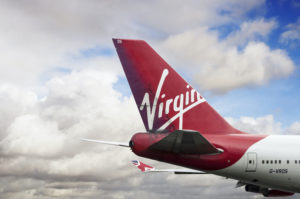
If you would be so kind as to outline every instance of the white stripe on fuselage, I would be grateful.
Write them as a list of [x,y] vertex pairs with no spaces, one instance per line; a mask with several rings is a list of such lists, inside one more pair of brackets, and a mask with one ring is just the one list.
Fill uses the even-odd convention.
[[[294,135],[270,135],[256,143],[251,146],[242,157],[241,159],[231,166],[222,170],[212,171],[212,173],[219,175],[224,176],[235,179],[252,184],[256,184],[262,186],[275,189],[292,192],[300,192],[300,161],[300,140],[300,136]],[[248,172],[246,171],[248,160],[248,153],[257,153],[257,164],[256,171],[252,172]],[[282,162],[279,165],[279,159]],[[264,164],[263,165],[262,160],[264,160]],[[267,160],[269,163],[265,164]],[[275,159],[277,163],[275,165]],[[297,163],[294,161],[297,160]],[[272,160],[272,164],[270,163]],[[272,172],[270,172],[272,168]]]

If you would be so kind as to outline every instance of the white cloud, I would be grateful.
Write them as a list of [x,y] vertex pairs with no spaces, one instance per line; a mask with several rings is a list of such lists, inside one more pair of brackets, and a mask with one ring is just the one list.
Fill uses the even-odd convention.
[[30,114],[26,114],[16,118],[14,122],[10,126],[8,129],[8,134],[1,142],[1,151],[5,154],[13,155],[15,154],[29,156],[36,156],[34,155],[45,157],[57,155],[62,152],[65,140],[65,136],[61,133],[59,131],[56,123],[49,121],[45,121],[37,115]]
[[[78,141],[80,137],[121,141],[128,141],[132,134],[143,129],[142,123],[132,97],[130,98],[123,97],[120,93],[112,88],[117,79],[115,73],[92,70],[83,70],[51,79],[46,85],[48,92],[44,99],[29,98],[28,103],[23,103],[22,98],[16,98],[14,103],[7,105],[12,107],[16,104],[26,108],[11,120],[5,137],[1,142],[0,175],[3,180],[0,184],[5,183],[4,187],[0,190],[2,196],[6,198],[17,198],[21,195],[25,198],[52,198],[56,197],[69,198],[96,198],[100,196],[104,198],[129,198],[138,196],[143,197],[151,195],[156,198],[181,198],[185,196],[198,199],[200,190],[202,197],[223,198],[232,198],[232,191],[236,182],[213,176],[203,176],[200,181],[198,176],[180,176],[169,174],[149,175],[141,174],[129,161],[136,158],[128,149]],[[272,115],[259,118],[243,117],[239,119],[228,119],[233,125],[245,131],[253,133],[280,133],[284,131],[279,123],[274,121]],[[146,163],[162,168],[170,168],[175,166],[167,165],[149,160],[145,160]],[[244,190],[238,189],[233,193],[240,198],[251,198]],[[296,123],[289,128],[297,131],[298,127]],[[34,96],[34,93],[25,90],[24,92]],[[11,98],[9,93],[1,98]],[[12,93],[18,88],[11,89]]]
[[[178,0],[170,2],[168,1],[151,1],[143,2],[134,0],[124,1],[120,0],[104,1],[91,0],[84,2],[77,0],[71,2],[67,0],[61,0],[58,4],[48,0],[44,1],[20,1],[16,2],[7,0],[2,2],[0,9],[0,25],[2,29],[0,36],[0,52],[1,56],[0,63],[0,82],[13,82],[28,86],[36,85],[39,80],[41,74],[62,66],[67,68],[71,68],[66,62],[68,55],[74,54],[83,49],[92,48],[96,45],[102,47],[112,47],[111,37],[136,38],[141,38],[149,40],[153,40],[188,29],[208,24],[213,26],[235,21],[242,18],[251,9],[263,6],[264,0],[256,0],[249,2],[241,2],[237,0],[222,1],[218,0],[210,1],[191,1],[185,4]],[[226,14],[220,14],[223,10]]]
[[217,33],[206,28],[198,28],[198,29],[185,32],[174,36],[170,36],[164,43],[164,47],[168,49],[174,56],[177,60],[181,61],[181,65],[185,67],[194,66],[193,70],[195,71],[194,80],[200,88],[207,90],[223,93],[231,90],[237,88],[254,85],[262,85],[271,80],[277,78],[286,77],[292,73],[295,67],[293,61],[289,58],[284,50],[279,49],[271,50],[265,43],[259,42],[249,42],[242,50],[238,50],[237,46],[230,45],[226,42],[219,41]]
[[[4,133],[0,143],[0,152],[1,156],[0,163],[1,168],[0,176],[4,177],[9,176],[18,180],[32,179],[29,183],[35,188],[30,191],[29,186],[26,195],[30,198],[43,189],[41,194],[44,198],[49,193],[49,197],[60,196],[72,197],[72,189],[44,188],[45,184],[68,181],[74,182],[81,181],[84,188],[84,182],[103,183],[112,180],[121,179],[131,174],[130,169],[134,170],[134,167],[130,167],[130,153],[129,149],[117,148],[79,141],[81,137],[122,141],[129,141],[131,135],[138,131],[143,131],[142,121],[139,116],[132,98],[123,97],[120,93],[113,89],[113,85],[117,80],[117,75],[110,72],[90,70],[76,72],[51,79],[46,85],[48,92],[44,99],[38,99],[33,92],[24,90],[16,95],[15,91],[20,89],[16,86],[12,86],[8,89],[2,89],[1,101],[10,103],[6,103],[6,109],[11,110],[16,106],[18,111],[9,118],[6,128],[1,129]],[[7,198],[12,198],[22,194],[22,186],[19,187],[15,194],[5,192],[10,189],[13,184],[0,192],[6,194]],[[42,184],[35,184],[36,180],[42,180]],[[89,185],[86,191],[89,197]],[[119,171],[109,173],[108,170]]]
[[298,41],[300,41],[300,16],[297,21],[297,22],[289,24],[286,27],[287,30],[280,35],[280,42],[287,44],[293,45],[293,42]]
[[37,101],[37,97],[35,93],[29,90],[24,89],[11,85],[7,84],[4,84],[0,85],[0,119],[1,120],[0,127],[0,140],[5,136],[7,135],[7,129],[16,117],[22,114],[27,113],[34,107]]
[[292,123],[290,127],[288,129],[287,127],[286,133],[291,134],[300,134],[300,122],[296,121],[297,122]]
[[243,116],[237,119],[231,118],[226,118],[227,121],[236,128],[243,131],[248,133],[261,134],[279,134],[283,133],[283,130],[280,123],[275,121],[273,116],[271,115],[266,115],[268,116],[258,117],[256,118]]
[[[159,1],[141,2],[133,0],[128,2],[117,0],[106,2],[93,0],[83,3],[79,1],[71,1],[63,0],[58,4],[54,4],[50,1],[29,3],[23,0],[17,4],[11,1],[5,1],[0,9],[0,24],[3,28],[0,37],[0,53],[2,57],[0,61],[0,82],[11,82],[29,86],[36,85],[44,77],[49,78],[55,74],[59,67],[79,70],[89,63],[93,63],[91,67],[96,68],[95,62],[100,60],[96,58],[85,60],[75,60],[81,64],[74,64],[72,57],[82,50],[99,46],[105,48],[112,48],[111,37],[143,38],[148,40],[161,42],[164,37],[177,38],[176,42],[182,39],[179,44],[186,40],[180,37],[187,34],[182,31],[192,32],[196,31],[196,36],[202,37],[197,44],[198,48],[190,50],[192,56],[199,56],[195,63],[201,67],[204,62],[211,65],[204,66],[203,73],[198,74],[199,78],[207,77],[208,82],[204,83],[203,88],[221,91],[225,91],[246,85],[260,85],[270,80],[276,74],[265,72],[260,73],[257,79],[253,79],[256,74],[253,70],[267,71],[271,68],[264,65],[273,64],[272,59],[269,64],[268,47],[263,49],[262,45],[256,47],[267,51],[261,58],[264,63],[258,63],[259,66],[236,66],[237,62],[247,62],[247,54],[238,51],[234,45],[241,45],[258,37],[266,37],[272,29],[276,28],[276,21],[260,19],[242,23],[240,30],[230,34],[227,40],[227,44],[222,43],[215,38],[210,37],[211,32],[199,35],[199,27],[213,27],[230,23],[239,24],[247,12],[264,5],[264,0],[245,2],[235,0],[223,1],[205,1],[200,2],[194,1],[183,5],[181,1],[175,1],[171,4],[167,1]],[[219,77],[219,75],[211,77],[205,73],[215,70],[220,73],[226,72],[230,75],[224,80],[229,82],[210,86],[211,82],[216,82],[214,77]],[[287,64],[286,70],[282,71],[280,67],[273,67],[285,76],[291,69],[291,62],[280,53],[280,62],[276,65]],[[223,63],[227,64],[222,71],[220,66],[216,68],[215,64]],[[121,72],[120,67],[110,67],[116,71]],[[252,71],[247,78],[247,70]],[[206,48],[199,50],[203,44]],[[198,55],[207,51],[204,56]],[[241,73],[246,75],[235,77]],[[236,78],[238,82],[232,81]],[[195,40],[195,37],[188,40]],[[220,88],[220,84],[225,86]]]
[[253,117],[243,116],[239,118],[235,118],[227,117],[226,120],[232,125],[236,128],[243,131],[248,133],[259,134],[282,134],[291,135],[300,134],[300,122],[298,121],[297,121],[286,127],[282,127],[282,123],[275,121],[273,115],[268,115],[264,116],[255,118]]
[[239,30],[233,32],[226,37],[226,42],[231,45],[242,46],[246,44],[250,41],[260,40],[262,38],[266,38],[270,33],[273,30],[277,27],[277,23],[275,20],[271,20],[267,21],[265,19],[261,18],[254,21],[247,21],[242,23]]
[[[1,142],[0,176],[4,179],[5,185],[0,194],[8,198],[15,198],[21,195],[25,198],[51,198],[55,197],[70,198],[96,198],[100,195],[104,198],[129,198],[134,196],[147,197],[150,193],[157,198],[171,198],[170,192],[174,193],[178,199],[188,195],[192,198],[197,198],[200,190],[204,197],[220,198],[220,194],[214,190],[219,189],[230,198],[235,182],[222,180],[220,177],[206,176],[200,180],[198,176],[177,176],[168,174],[156,175],[145,175],[139,172],[135,167],[130,164],[130,160],[137,159],[128,149],[83,142],[77,140],[82,137],[121,141],[128,141],[132,134],[143,129],[142,122],[138,114],[133,98],[124,98],[120,93],[113,89],[113,85],[117,79],[115,73],[93,70],[83,70],[51,79],[46,85],[48,92],[44,99],[37,99],[33,96],[34,100],[19,106],[28,108],[21,112],[11,120],[9,127],[7,128],[8,134]],[[270,123],[272,119],[256,119],[260,125],[252,121],[253,128],[264,129],[260,127],[266,121]],[[170,168],[175,166],[169,166],[146,159],[146,163],[162,168]],[[246,198],[251,197],[242,190],[236,190],[235,195]],[[22,98],[17,98],[14,103],[23,103]],[[185,187],[179,191],[178,187]],[[15,106],[13,103],[8,106]]]
[[[0,9],[0,25],[3,29],[0,33],[0,120],[0,195],[4,198],[100,198],[186,198],[233,198],[232,190],[237,198],[252,198],[242,190],[233,190],[235,181],[227,181],[211,176],[201,177],[195,176],[155,175],[142,175],[134,166],[130,166],[130,160],[136,157],[127,149],[79,141],[82,137],[87,138],[120,141],[128,141],[133,133],[145,130],[132,97],[125,97],[113,87],[122,71],[117,55],[106,55],[84,56],[82,51],[97,47],[112,50],[111,37],[141,38],[154,43],[158,48],[165,38],[169,38],[166,43],[174,41],[175,52],[181,53],[185,51],[183,60],[188,59],[194,64],[203,64],[204,71],[198,73],[205,81],[198,80],[205,88],[224,91],[245,85],[261,84],[275,77],[281,77],[290,74],[294,65],[282,50],[270,50],[266,44],[251,41],[259,36],[265,38],[276,25],[275,21],[258,20],[244,23],[238,31],[230,35],[227,41],[219,41],[217,32],[208,31],[209,28],[230,23],[239,24],[250,10],[264,6],[264,0],[258,0],[243,2],[236,0],[191,1],[183,4],[182,1],[150,1],[144,2],[133,0],[125,1],[121,0],[105,1],[92,0],[83,2],[78,0],[72,1],[62,0],[57,3],[50,1],[2,1]],[[236,124],[246,123],[247,129],[256,132],[264,129],[268,132],[280,130],[280,126],[270,116],[263,118],[234,120]],[[214,78],[220,78],[224,70],[217,65],[225,65],[225,72],[229,74],[224,80],[211,84]],[[162,167],[171,167],[148,159],[147,163]],[[241,51],[237,51],[238,42],[245,43],[245,48]],[[298,126],[297,122],[289,128],[298,133]],[[217,75],[212,77],[208,74],[210,70],[215,70]],[[229,78],[240,76],[236,81],[230,82]],[[221,81],[227,82],[224,87],[220,86]],[[237,65],[236,61],[242,62],[242,67]],[[286,69],[282,69],[282,64],[286,64]]]

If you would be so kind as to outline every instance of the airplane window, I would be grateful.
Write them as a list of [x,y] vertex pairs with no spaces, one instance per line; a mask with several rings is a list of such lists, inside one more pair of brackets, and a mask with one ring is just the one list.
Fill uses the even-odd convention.
[[266,163],[268,164],[269,162],[267,159]]
[[281,164],[281,160],[279,160],[279,164]]
[[297,164],[297,160],[295,160],[295,164]]
[[289,164],[289,160],[287,160],[287,164]]
[[251,162],[253,161],[249,160],[249,164],[253,163]]
[[277,164],[277,160],[275,160],[275,164]]
[[273,160],[271,160],[270,163],[273,164]]
[[262,164],[264,164],[264,160],[262,160]]

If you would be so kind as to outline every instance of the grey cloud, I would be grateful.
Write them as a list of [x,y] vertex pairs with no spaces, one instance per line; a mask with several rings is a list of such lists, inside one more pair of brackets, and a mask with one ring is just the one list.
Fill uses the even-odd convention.
[[[142,38],[153,42],[154,46],[160,47],[166,38],[175,38],[187,31],[194,32],[203,28],[198,35],[202,36],[210,50],[202,49],[211,53],[208,57],[214,60],[219,48],[227,50],[228,46],[217,40],[217,32],[206,32],[206,28],[229,23],[239,23],[247,11],[262,6],[265,2],[258,0],[245,2],[237,1],[194,1],[184,4],[180,1],[154,1],[148,2],[115,0],[111,1],[71,1],[63,0],[58,3],[51,1],[3,1],[0,7],[0,24],[2,28],[0,35],[0,71],[0,197],[5,199],[32,198],[46,199],[55,198],[138,198],[253,198],[254,195],[245,193],[242,189],[233,189],[235,181],[212,176],[204,176],[146,175],[139,172],[135,167],[130,165],[130,160],[138,158],[127,149],[82,142],[79,138],[88,138],[128,142],[133,133],[145,130],[132,96],[126,97],[114,88],[119,76],[123,74],[118,58],[114,55],[98,55],[94,57],[85,57],[81,54],[83,49],[89,49],[97,46],[112,49],[111,37]],[[288,75],[293,65],[282,51],[276,51],[281,61],[287,64],[287,70],[283,71],[278,67],[279,72]],[[275,51],[271,51],[264,44],[254,43],[254,47],[263,48],[272,62]],[[160,167],[174,167],[149,160],[144,160],[149,164]],[[297,132],[297,123],[290,128]],[[254,125],[254,129],[261,129],[261,125]],[[177,45],[186,40],[176,40]],[[227,57],[219,57],[220,62]],[[63,68],[68,72],[62,71],[56,68]],[[198,56],[197,53],[186,56]],[[269,77],[277,76],[273,72]],[[232,54],[237,53],[233,48]]]
[[[248,2],[232,1],[193,1],[183,4],[182,1],[151,1],[143,2],[134,0],[122,1],[123,0],[103,1],[91,0],[83,2],[78,0],[73,1],[63,0],[58,3],[53,3],[53,1],[39,1],[35,0],[27,1],[11,1],[7,0],[2,2],[0,9],[0,23],[2,30],[0,36],[0,52],[1,56],[0,65],[1,72],[0,76],[1,82],[12,82],[31,86],[37,83],[40,75],[52,68],[63,65],[64,67],[73,69],[66,60],[68,56],[74,54],[83,49],[91,48],[97,45],[104,47],[111,47],[111,37],[140,38],[148,40],[159,40],[170,35],[179,33],[186,29],[191,29],[205,25],[209,25],[214,26],[231,22],[238,23],[237,19],[241,19],[251,9],[263,6],[264,1],[258,0]],[[220,14],[223,10],[227,14]],[[22,73],[19,72],[22,67]]]
[[[137,197],[174,198],[181,198],[187,196],[194,198],[204,197],[221,198],[220,191],[214,191],[222,188],[221,192],[231,198],[231,191],[234,186],[235,181],[226,181],[219,177],[209,176],[178,176],[165,174],[161,175],[146,175],[139,172],[129,161],[136,158],[129,149],[83,142],[79,141],[81,137],[122,141],[127,141],[133,133],[143,129],[141,121],[132,98],[125,98],[112,88],[115,78],[99,71],[82,71],[51,79],[47,85],[50,93],[44,98],[36,100],[33,105],[13,120],[7,129],[9,133],[0,143],[1,148],[0,171],[0,184],[5,183],[0,190],[2,197],[7,198],[64,198],[133,198]],[[248,198],[251,197],[241,189],[235,191],[234,195],[240,195]],[[147,163],[162,167],[171,167],[148,160]],[[61,118],[76,118],[69,121]],[[104,96],[99,90],[108,93]],[[106,82],[102,80],[108,78]]]
[[[27,110],[13,120],[8,128],[11,132],[1,141],[0,178],[0,184],[4,184],[0,190],[2,197],[7,198],[62,198],[134,198],[138,197],[171,198],[252,198],[256,195],[245,193],[243,189],[234,189],[235,181],[213,176],[178,176],[170,174],[142,174],[135,167],[131,165],[130,160],[137,158],[131,151],[125,148],[118,148],[92,143],[81,142],[77,139],[81,137],[122,141],[128,140],[133,133],[143,129],[141,121],[132,98],[125,98],[112,88],[115,78],[99,71],[82,71],[51,79],[47,85],[50,93],[43,99],[39,99]],[[232,119],[235,126],[239,127],[243,126],[245,131],[258,132],[275,130],[282,131],[280,125],[274,121],[272,115],[261,118],[250,118]],[[164,164],[142,158],[138,158],[145,162],[160,168],[174,168],[174,166]],[[30,136],[32,128],[23,127],[26,123],[40,129],[41,135]],[[16,130],[19,139],[29,139],[18,144],[13,144],[17,139],[10,139]],[[48,144],[42,141],[44,131],[50,136]],[[25,122],[18,122],[23,118],[36,121]],[[63,135],[63,147],[57,140]],[[98,90],[105,91],[107,95],[102,95]],[[70,121],[61,118],[75,117]],[[28,115],[26,111],[35,113],[35,115]],[[62,102],[55,98],[63,98]],[[101,81],[106,77],[108,81]],[[296,129],[296,124],[291,128]],[[28,141],[32,145],[27,145]]]

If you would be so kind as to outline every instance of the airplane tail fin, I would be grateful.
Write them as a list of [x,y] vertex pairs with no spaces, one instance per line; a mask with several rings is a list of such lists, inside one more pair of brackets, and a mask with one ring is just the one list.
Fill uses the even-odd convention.
[[181,130],[185,129],[198,131],[202,134],[223,134],[242,133],[231,126],[206,102],[206,100],[174,70],[144,41],[140,40],[113,39],[114,44],[130,86],[145,127],[148,132]]

